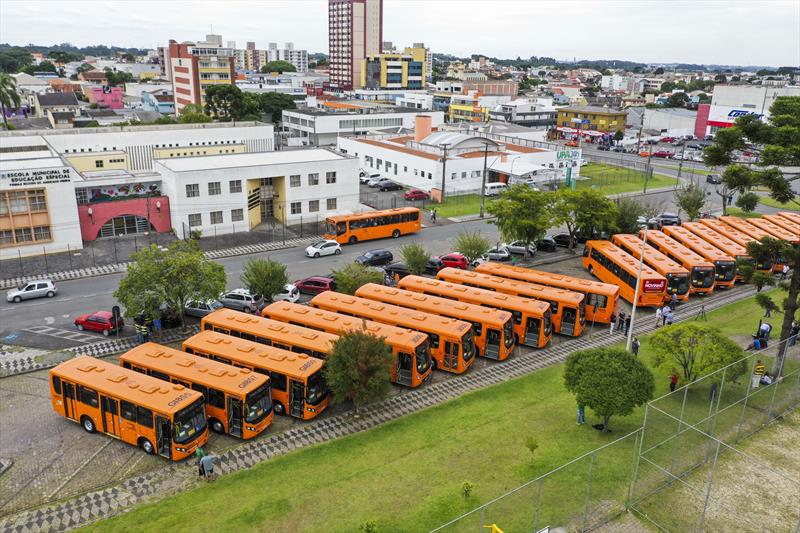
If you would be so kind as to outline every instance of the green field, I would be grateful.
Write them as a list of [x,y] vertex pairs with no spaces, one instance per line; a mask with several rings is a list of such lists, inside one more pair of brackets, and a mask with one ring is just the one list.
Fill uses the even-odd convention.
[[[682,174],[691,174],[705,177],[716,172],[710,170],[704,169],[694,168],[693,164],[701,164],[699,163],[689,162],[685,162],[681,170]],[[659,168],[666,168],[677,171],[681,167],[678,165],[653,164],[654,167]]]
[[[644,181],[644,173],[633,169],[612,166],[599,163],[590,163],[580,169],[581,180],[577,181],[577,189],[595,189],[609,195],[639,191],[643,191]],[[660,174],[653,174],[652,178],[646,183],[649,190],[666,187],[675,187],[677,179]]]
[[760,196],[759,203],[772,207],[785,210],[800,211],[800,200],[793,201],[785,203],[779,202],[767,196]]
[[760,218],[763,214],[756,212],[746,212],[739,208],[734,206],[731,206],[726,208],[726,213],[728,216],[732,216],[748,218]]
[[[309,448],[305,448],[244,471],[225,476],[215,482],[139,508],[115,518],[88,526],[85,531],[355,531],[365,522],[374,521],[380,531],[426,531],[580,455],[632,431],[642,424],[643,407],[629,416],[612,418],[610,435],[575,423],[575,401],[562,385],[562,364],[462,397],[388,423],[374,429]],[[551,478],[547,485],[547,505],[540,518],[546,523],[561,523],[582,507],[584,468]],[[610,447],[603,453],[602,468],[595,471],[592,489],[610,499],[622,498],[627,488],[631,446]],[[752,298],[709,313],[708,320],[730,335],[748,336],[757,326],[760,309]],[[658,368],[656,373],[656,397],[667,392],[669,368]],[[524,509],[512,505],[501,513],[512,523],[531,510],[526,500]],[[687,403],[687,413],[706,410],[705,393]],[[533,465],[524,443],[527,437],[535,437],[540,445]],[[475,484],[473,495],[465,500],[459,492],[464,480]],[[648,342],[643,338],[640,356],[647,360]],[[587,422],[597,422],[597,418],[587,410]]]
[[[432,207],[436,208],[438,218],[444,218],[457,217],[478,214],[480,210],[480,194],[467,194],[458,196],[448,196],[445,202],[438,204],[433,203],[425,205],[428,211]],[[492,198],[486,196],[485,203],[491,202]]]

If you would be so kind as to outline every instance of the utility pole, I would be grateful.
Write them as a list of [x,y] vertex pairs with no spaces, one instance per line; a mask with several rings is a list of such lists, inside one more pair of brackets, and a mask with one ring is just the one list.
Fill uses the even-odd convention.
[[445,200],[445,189],[446,169],[447,153],[449,145],[447,144],[442,144],[441,146],[443,150],[442,170],[441,193],[441,201],[444,202]]
[[480,198],[480,218],[484,218],[485,210],[485,190],[487,169],[488,147],[488,143],[484,143],[484,161],[482,179],[481,183]]
[[[682,145],[681,157],[680,159],[677,177],[678,183],[676,183],[676,187],[678,186],[680,182],[685,153],[685,140]],[[693,176],[692,181],[694,181],[694,177]]]

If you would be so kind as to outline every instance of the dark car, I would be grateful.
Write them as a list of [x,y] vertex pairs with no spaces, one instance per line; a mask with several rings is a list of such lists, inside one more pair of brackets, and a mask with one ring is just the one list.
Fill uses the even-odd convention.
[[[392,277],[396,279],[401,279],[406,276],[412,274],[406,264],[402,262],[396,262],[382,268]],[[435,276],[441,269],[446,268],[442,261],[437,258],[431,258],[425,268],[424,274]]]
[[721,184],[721,176],[717,174],[708,174],[706,180],[707,183],[712,184]]
[[422,190],[418,189],[411,189],[404,194],[404,200],[426,200],[430,198],[430,195],[426,192]]
[[303,293],[316,295],[317,294],[334,289],[334,281],[332,277],[318,276],[312,276],[301,280],[298,280],[293,283],[298,290]]
[[537,251],[548,252],[555,252],[558,246],[554,239],[549,236],[543,238],[536,241],[535,243]]
[[558,233],[560,234],[552,235],[552,239],[557,246],[565,247],[569,247],[570,243],[570,235],[567,233]]
[[687,148],[701,150],[705,147],[705,146],[706,145],[695,142],[693,143],[688,143],[686,146]]
[[399,184],[390,180],[383,180],[378,183],[376,187],[381,191],[388,191],[401,190],[404,188]]
[[659,215],[648,220],[648,226],[655,228],[660,228],[666,226],[679,226],[681,223],[681,219],[677,214],[665,212]]
[[618,145],[616,147],[615,145],[612,149],[613,152],[622,152],[622,153],[626,152],[626,150],[624,146]]
[[389,250],[383,249],[375,249],[366,252],[362,255],[355,258],[356,262],[365,266],[381,266],[389,264],[393,261],[393,255]]
[[124,321],[120,316],[117,320],[116,325],[113,320],[113,314],[108,311],[98,311],[93,313],[81,315],[75,319],[74,324],[78,330],[82,331],[86,330],[89,331],[101,332],[104,336],[109,336],[110,333],[120,331],[124,326]]
[[443,255],[438,258],[443,264],[444,266],[453,268],[464,269],[468,269],[469,263],[465,256],[459,253],[451,253],[449,254]]
[[607,145],[600,145],[596,148],[600,151],[609,151],[610,149],[611,148]]

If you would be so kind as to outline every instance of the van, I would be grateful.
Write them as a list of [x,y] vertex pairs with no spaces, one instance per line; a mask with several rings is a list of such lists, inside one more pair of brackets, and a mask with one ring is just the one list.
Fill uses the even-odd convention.
[[506,183],[496,182],[494,183],[490,183],[486,184],[485,189],[485,196],[498,196],[503,191],[507,190],[508,186]]

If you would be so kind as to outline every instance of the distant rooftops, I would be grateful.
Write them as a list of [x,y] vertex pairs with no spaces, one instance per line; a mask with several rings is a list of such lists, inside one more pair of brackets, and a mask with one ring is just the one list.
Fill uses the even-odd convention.
[[157,159],[158,163],[172,171],[177,172],[197,171],[213,169],[236,168],[281,164],[305,163],[313,161],[332,161],[345,159],[348,157],[330,150],[319,148],[318,149],[288,150],[273,152],[262,152],[216,155],[180,158]]
[[71,92],[59,93],[37,94],[36,96],[40,106],[44,107],[63,106],[78,106],[80,105],[75,94]]
[[558,111],[574,112],[581,113],[611,114],[616,114],[625,113],[625,111],[617,109],[595,106],[570,106],[568,107],[559,109]]
[[416,114],[425,113],[425,110],[410,108],[388,106],[384,108],[362,107],[358,109],[331,110],[315,109],[301,109],[285,110],[286,113],[314,116],[352,116],[382,114]]

